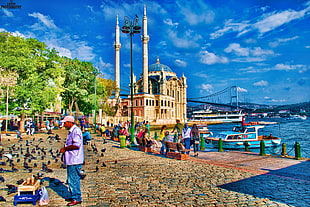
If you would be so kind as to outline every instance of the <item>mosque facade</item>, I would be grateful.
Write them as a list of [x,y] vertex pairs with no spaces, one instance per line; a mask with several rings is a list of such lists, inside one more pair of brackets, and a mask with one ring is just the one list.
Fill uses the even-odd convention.
[[[187,95],[186,91],[187,87],[187,79],[183,74],[179,79],[177,75],[169,66],[162,64],[158,57],[154,64],[149,65],[148,56],[148,48],[149,36],[147,32],[147,22],[146,7],[144,7],[142,34],[141,41],[142,39],[142,74],[138,80],[133,80],[133,112],[135,121],[148,121],[154,124],[173,124],[177,118],[182,122],[186,121],[186,115]],[[131,98],[130,94],[127,98],[121,98],[120,95],[120,51],[121,47],[120,40],[120,29],[117,17],[116,24],[114,49],[115,51],[115,80],[117,89],[114,98],[109,100],[111,105],[118,104],[118,111],[116,116],[123,118],[119,120],[123,120],[131,116]]]

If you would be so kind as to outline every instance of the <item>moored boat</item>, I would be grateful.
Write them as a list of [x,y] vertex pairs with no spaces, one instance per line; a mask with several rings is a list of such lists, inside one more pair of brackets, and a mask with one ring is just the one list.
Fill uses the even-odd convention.
[[213,135],[213,133],[209,131],[208,126],[207,124],[199,124],[197,125],[200,135],[200,137],[206,138],[210,136],[211,135]]
[[249,148],[259,148],[260,146],[261,141],[264,141],[265,147],[275,147],[280,145],[281,143],[281,138],[275,137],[271,135],[273,134],[267,135],[260,135],[260,131],[265,127],[262,125],[257,125],[257,123],[252,123],[256,125],[253,125],[249,124],[240,126],[236,126],[230,131],[221,132],[214,137],[208,137],[207,140],[214,146],[212,147],[218,148],[219,146],[219,140],[222,139],[223,147],[223,149],[244,149],[246,144],[247,144]]

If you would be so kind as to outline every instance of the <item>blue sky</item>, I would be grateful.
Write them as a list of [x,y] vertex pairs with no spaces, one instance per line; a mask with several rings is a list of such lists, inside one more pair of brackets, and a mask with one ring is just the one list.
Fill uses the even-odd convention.
[[[239,87],[240,100],[255,103],[279,105],[310,101],[310,1],[292,0],[199,0],[192,1],[184,0],[161,0],[155,1],[129,0],[125,1],[111,0],[55,0],[51,1],[33,0],[12,0],[17,5],[22,5],[21,9],[0,9],[0,31],[7,31],[26,38],[35,38],[47,44],[49,48],[55,48],[61,56],[65,56],[91,62],[99,69],[105,78],[114,78],[114,40],[116,15],[119,16],[120,26],[124,24],[123,17],[128,15],[131,19],[137,14],[142,21],[143,13],[143,4],[147,6],[149,45],[149,64],[155,63],[156,57],[160,58],[161,63],[169,66],[180,77],[183,73],[188,79],[188,98],[206,96],[234,85]],[[121,34],[121,88],[128,87],[130,74],[129,55],[129,35]],[[142,71],[142,59],[140,34],[133,37],[133,57],[135,74],[138,78]],[[5,5],[10,0],[0,0],[0,5]]]

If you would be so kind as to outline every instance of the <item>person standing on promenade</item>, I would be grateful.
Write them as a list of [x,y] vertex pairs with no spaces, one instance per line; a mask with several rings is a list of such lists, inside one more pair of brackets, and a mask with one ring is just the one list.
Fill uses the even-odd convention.
[[176,126],[175,124],[173,131],[172,129],[171,133],[174,133],[176,130],[177,134],[179,140],[181,135],[182,135],[182,131],[184,127],[183,124],[180,123],[180,120],[176,120]]
[[165,137],[165,134],[167,127],[166,125],[163,125],[160,131],[159,138],[160,141],[164,139],[163,138]]
[[162,144],[160,151],[161,154],[164,154],[164,149],[165,151],[164,147],[165,149],[164,145],[164,141],[163,140],[165,136],[165,134],[167,127],[166,125],[163,125],[160,131],[159,138],[159,140]]
[[70,193],[72,197],[65,200],[70,202],[66,206],[71,206],[76,205],[82,203],[82,196],[80,182],[80,173],[82,166],[84,162],[84,157],[83,138],[81,130],[75,125],[75,121],[73,116],[67,116],[61,121],[64,125],[64,126],[68,131],[66,142],[64,147],[60,149],[60,153],[64,153],[63,161],[67,166],[67,176]]
[[182,131],[182,140],[180,141],[184,142],[185,146],[185,149],[189,151],[186,152],[186,154],[189,154],[189,152],[191,144],[191,129],[188,125],[187,122],[184,126],[184,127]]
[[193,124],[191,132],[191,143],[193,144],[194,152],[194,156],[197,157],[198,155],[199,138],[200,137],[198,128],[196,124]]

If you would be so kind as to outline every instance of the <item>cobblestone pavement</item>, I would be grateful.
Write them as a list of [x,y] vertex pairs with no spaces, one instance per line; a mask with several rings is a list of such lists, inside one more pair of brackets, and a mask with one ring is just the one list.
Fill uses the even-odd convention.
[[[92,146],[85,146],[85,164],[83,168],[86,173],[86,178],[82,181],[83,203],[79,206],[201,206],[310,206],[310,198],[309,161],[300,161],[289,159],[276,160],[277,165],[273,164],[271,158],[264,158],[253,155],[238,154],[209,152],[201,152],[198,159],[191,156],[190,160],[182,161],[167,158],[163,156],[141,152],[134,148],[119,148],[119,143],[109,140],[104,145],[101,138],[94,135]],[[6,166],[0,166],[4,172],[0,173],[6,180],[0,183],[0,195],[7,200],[0,202],[0,206],[13,206],[14,193],[8,195],[7,184],[17,185],[16,182],[22,178],[26,178],[39,172],[43,173],[43,184],[48,190],[50,202],[47,206],[66,206],[64,199],[67,195],[66,176],[66,170],[60,167],[61,163],[56,151],[63,145],[67,131],[63,130],[53,131],[61,137],[60,141],[50,138],[45,134],[36,134],[34,141],[32,137],[24,137],[22,141],[7,137],[2,140],[2,146],[6,153],[15,144],[13,149],[15,167],[19,170],[13,173],[4,156],[0,162],[7,162]],[[37,159],[26,159],[28,165],[32,167],[31,173],[23,167],[23,161],[28,146],[31,154]],[[42,163],[46,164],[54,172],[42,172]],[[18,206],[32,206],[32,204],[18,204]],[[23,149],[23,155],[21,155],[20,144]],[[39,149],[32,151],[39,144]],[[27,139],[29,146],[25,145]],[[41,137],[43,142],[38,142]],[[228,160],[234,156],[234,160]],[[17,158],[23,160],[17,162]]]

